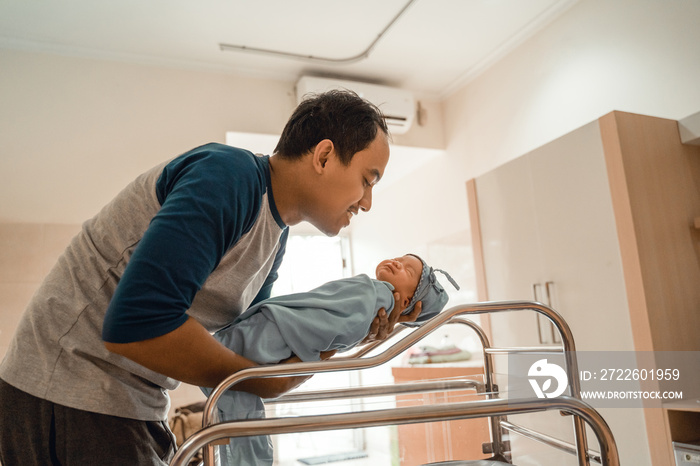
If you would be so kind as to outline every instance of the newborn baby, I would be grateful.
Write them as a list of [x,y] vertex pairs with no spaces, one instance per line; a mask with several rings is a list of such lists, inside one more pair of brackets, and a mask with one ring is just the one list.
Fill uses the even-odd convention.
[[[408,254],[395,259],[384,260],[376,267],[376,280],[364,274],[332,281],[310,291],[275,297],[259,302],[242,314],[229,326],[217,332],[214,337],[233,351],[259,364],[276,364],[295,355],[304,362],[320,360],[322,352],[334,350],[345,351],[354,347],[366,337],[379,308],[385,308],[388,313],[399,312],[409,320],[400,323],[416,326],[438,314],[448,301],[447,293],[438,281],[435,272],[440,271],[458,289],[457,284],[446,272],[430,267],[419,256]],[[268,436],[233,438],[220,452],[222,463],[234,465],[271,465],[273,460],[271,443]],[[264,405],[259,397],[246,392],[228,391],[218,402],[220,421],[264,417]],[[203,388],[208,396],[212,390]]]

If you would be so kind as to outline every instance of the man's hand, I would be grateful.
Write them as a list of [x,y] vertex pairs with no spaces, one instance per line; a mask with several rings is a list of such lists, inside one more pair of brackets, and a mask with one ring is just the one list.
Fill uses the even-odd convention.
[[[394,309],[388,316],[385,309],[381,308],[371,324],[369,334],[362,340],[361,345],[375,341],[381,341],[386,340],[388,336],[392,333],[396,324],[403,322],[415,322],[422,310],[422,302],[418,301],[411,312],[406,315],[402,315],[403,309]],[[399,294],[394,291],[394,297],[395,303],[399,303]]]

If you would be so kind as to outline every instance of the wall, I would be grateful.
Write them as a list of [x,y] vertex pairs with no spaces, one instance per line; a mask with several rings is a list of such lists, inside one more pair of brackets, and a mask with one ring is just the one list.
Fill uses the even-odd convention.
[[0,224],[0,359],[4,356],[20,317],[35,290],[63,251],[70,240],[79,230],[79,225],[42,224]]

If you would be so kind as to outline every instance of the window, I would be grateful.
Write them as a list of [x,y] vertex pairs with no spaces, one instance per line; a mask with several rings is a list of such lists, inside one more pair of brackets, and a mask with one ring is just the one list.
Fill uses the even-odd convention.
[[272,295],[275,296],[311,290],[329,281],[351,276],[348,239],[344,237],[328,237],[321,235],[300,235],[290,234],[284,259],[279,271],[279,277],[272,290]]

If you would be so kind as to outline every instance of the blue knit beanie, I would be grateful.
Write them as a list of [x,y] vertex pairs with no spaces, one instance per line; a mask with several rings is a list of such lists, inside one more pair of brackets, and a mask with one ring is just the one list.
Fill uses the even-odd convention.
[[423,259],[414,254],[408,254],[419,259],[422,264],[422,272],[415,292],[407,307],[402,313],[402,315],[409,314],[413,309],[418,301],[422,302],[422,310],[415,322],[404,322],[403,324],[409,326],[418,326],[438,314],[445,306],[448,300],[448,295],[444,288],[437,280],[435,272],[441,272],[458,291],[459,287],[452,277],[445,271],[438,269],[434,269],[427,264]]

